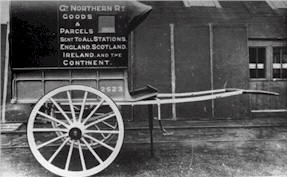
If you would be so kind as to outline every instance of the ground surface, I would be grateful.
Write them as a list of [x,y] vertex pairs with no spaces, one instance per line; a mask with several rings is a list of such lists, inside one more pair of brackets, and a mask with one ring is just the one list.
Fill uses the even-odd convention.
[[[95,176],[114,177],[127,177],[131,176],[142,177],[158,176],[167,177],[222,177],[261,176],[287,176],[287,127],[259,127],[255,128],[203,128],[181,129],[172,130],[175,134],[171,136],[164,136],[156,129],[155,136],[155,154],[152,158],[149,153],[148,134],[148,130],[129,130],[126,132],[125,143],[117,159],[108,168]],[[25,136],[15,135],[2,135],[2,148],[1,157],[0,176],[7,177],[52,177],[53,175],[38,164],[28,148],[24,148],[27,144]],[[15,148],[8,148],[12,146]]]

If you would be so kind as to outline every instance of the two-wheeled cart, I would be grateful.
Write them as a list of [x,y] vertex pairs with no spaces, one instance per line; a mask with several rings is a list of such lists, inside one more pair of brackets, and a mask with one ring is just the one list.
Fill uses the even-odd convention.
[[120,1],[90,2],[73,1],[41,2],[26,2],[12,2],[11,9],[11,43],[10,48],[11,52],[12,80],[12,102],[29,104],[34,105],[27,123],[27,136],[30,149],[37,161],[45,168],[55,174],[62,176],[89,176],[98,173],[110,165],[120,152],[124,137],[124,124],[120,110],[120,106],[128,106],[145,105],[149,106],[149,126],[152,151],[153,107],[157,107],[157,115],[159,122],[161,119],[161,105],[168,104],[192,102],[222,98],[247,93],[275,94],[270,92],[235,89],[222,89],[196,92],[171,94],[165,93],[158,93],[156,89],[150,86],[130,92],[128,85],[128,35],[144,18],[151,11],[151,7],[138,2],[130,1],[124,2]]

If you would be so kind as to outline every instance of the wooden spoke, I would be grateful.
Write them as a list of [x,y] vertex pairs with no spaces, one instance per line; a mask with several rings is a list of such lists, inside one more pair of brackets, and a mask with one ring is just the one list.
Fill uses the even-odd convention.
[[114,112],[109,112],[107,113],[103,113],[99,114],[99,115],[95,113],[96,114],[93,114],[98,116],[94,116],[89,119],[90,123],[91,122],[104,117],[109,115],[113,113]]
[[35,128],[34,127],[33,132],[53,132],[57,131],[64,132],[68,132],[68,129],[56,128]]
[[70,91],[65,92],[67,93],[67,97],[68,97],[69,104],[72,115],[73,121],[76,122],[76,118],[74,108],[72,101],[71,95]]
[[88,138],[100,144],[108,149],[111,149],[109,150],[114,151],[114,148],[108,145],[107,144],[100,141],[96,139],[95,138],[85,134],[84,136],[87,138]]
[[65,170],[68,170],[70,163],[73,150],[74,142],[74,140],[71,141],[73,142],[71,142],[68,154],[66,161]]
[[79,116],[79,120],[77,121],[81,122],[82,121],[83,111],[84,113],[84,108],[85,106],[88,93],[89,92],[85,91],[83,101],[81,107],[80,113]]
[[91,133],[106,134],[117,134],[120,132],[117,130],[86,130],[83,132],[87,133]]
[[96,113],[93,115],[100,116],[106,114],[104,113]]
[[73,124],[72,123],[70,119],[60,106],[53,98],[50,98],[50,99],[52,102],[57,108],[66,119],[69,123],[69,124]]
[[82,146],[80,140],[78,140],[78,148],[81,162],[83,170],[86,170],[86,166],[84,157],[82,149]]
[[115,116],[115,113],[109,115],[94,121],[94,122],[89,123],[91,124],[86,125],[86,129],[98,123],[113,117]]
[[118,126],[116,125],[114,126],[110,124],[105,121],[102,121],[102,123],[111,128],[114,129]]
[[103,161],[98,155],[91,147],[88,143],[84,138],[81,138],[81,139],[88,148],[89,150],[97,160],[101,165],[103,162]]
[[42,116],[50,120],[58,123],[66,127],[67,129],[68,125],[66,123],[55,118],[44,113],[40,111],[37,112],[37,113]]
[[54,153],[49,159],[48,162],[51,163],[52,163],[52,162],[62,149],[65,145],[70,139],[71,138],[67,138],[58,148]]
[[[104,133],[100,133],[101,135],[104,139],[108,137],[107,135],[106,137]],[[98,129],[96,130],[100,130],[100,129],[96,124],[95,127]],[[87,131],[86,133],[88,133]]]
[[67,136],[68,136],[68,134],[64,134],[61,136],[59,136],[52,139],[44,143],[42,143],[42,144],[37,146],[37,149],[39,149],[43,147],[56,141]]
[[85,119],[83,122],[84,125],[92,116],[93,114],[94,116],[94,114],[98,109],[104,102],[106,100],[102,99],[99,103],[90,113]]
[[77,105],[73,105],[74,109],[76,110],[80,110]]

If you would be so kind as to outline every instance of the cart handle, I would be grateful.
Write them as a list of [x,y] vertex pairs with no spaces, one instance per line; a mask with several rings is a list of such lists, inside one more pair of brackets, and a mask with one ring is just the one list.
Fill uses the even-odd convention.
[[248,90],[233,88],[224,88],[226,89],[221,89],[211,90],[195,92],[176,93],[158,93],[157,97],[160,98],[174,98],[183,97],[198,96],[202,95],[215,94],[227,92],[242,91],[243,94],[265,94],[269,95],[278,96],[279,94],[279,93],[267,91],[259,90]]
[[261,90],[247,90],[232,88],[228,89],[225,90],[227,91],[235,91],[242,90],[243,92],[243,94],[263,94],[268,95],[279,96],[280,94],[276,92],[267,91]]

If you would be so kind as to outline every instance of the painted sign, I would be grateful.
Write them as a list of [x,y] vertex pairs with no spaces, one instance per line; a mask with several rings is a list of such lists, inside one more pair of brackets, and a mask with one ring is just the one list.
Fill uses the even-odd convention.
[[152,8],[141,3],[130,1],[73,1],[41,2],[30,1],[22,2],[11,2],[11,50],[10,57],[12,61],[12,68],[56,67],[67,67],[71,68],[86,67],[111,68],[119,68],[128,66],[128,36],[130,31],[134,28],[142,21],[144,17]]

